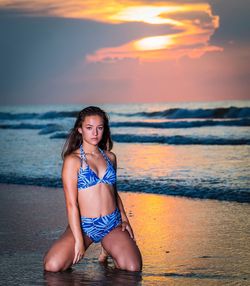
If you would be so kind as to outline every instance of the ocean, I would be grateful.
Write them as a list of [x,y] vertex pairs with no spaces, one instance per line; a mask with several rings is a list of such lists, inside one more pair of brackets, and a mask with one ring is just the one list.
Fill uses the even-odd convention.
[[[249,157],[250,151],[250,101],[209,102],[122,104],[108,104],[98,105],[109,113],[112,137],[114,142],[113,150],[116,154],[118,159],[118,190],[123,191],[149,193],[203,199],[211,199],[244,203],[250,203]],[[62,165],[61,152],[66,136],[73,125],[78,112],[88,105],[82,104],[76,105],[46,105],[24,106],[0,106],[0,153],[0,183],[43,186],[52,187],[61,187],[61,169]]]

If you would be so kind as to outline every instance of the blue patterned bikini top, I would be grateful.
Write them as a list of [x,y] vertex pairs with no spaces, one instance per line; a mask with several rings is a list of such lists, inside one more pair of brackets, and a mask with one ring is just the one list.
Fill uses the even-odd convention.
[[[100,179],[97,175],[89,166],[86,159],[86,155],[83,149],[82,145],[80,146],[81,166],[78,173],[78,191],[83,190],[100,183],[106,183],[104,184],[114,185],[116,182],[116,171],[112,164],[110,160],[103,150],[99,148],[99,149],[105,160],[107,164],[106,170],[104,176]],[[84,160],[86,164],[85,168],[82,167],[82,161]]]

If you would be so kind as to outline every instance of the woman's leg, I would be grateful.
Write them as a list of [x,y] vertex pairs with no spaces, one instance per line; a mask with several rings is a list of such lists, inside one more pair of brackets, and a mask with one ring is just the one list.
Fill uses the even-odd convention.
[[[67,269],[72,265],[74,257],[74,250],[75,242],[73,234],[69,226],[68,225],[65,231],[62,235],[51,247],[46,254],[43,261],[45,270],[48,271],[54,272],[63,271]],[[84,236],[84,237],[85,251],[93,241],[90,238],[85,235]]]
[[132,239],[127,231],[122,231],[121,225],[117,227],[104,237],[102,241],[102,245],[107,252],[111,255],[117,268],[130,271],[141,271],[142,267],[142,259],[141,254],[138,247],[133,239]]

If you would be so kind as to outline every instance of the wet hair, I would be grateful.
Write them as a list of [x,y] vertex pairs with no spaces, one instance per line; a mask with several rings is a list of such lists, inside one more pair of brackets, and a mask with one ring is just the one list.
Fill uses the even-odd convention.
[[98,144],[98,145],[102,150],[106,150],[110,151],[113,147],[113,143],[111,137],[110,129],[109,124],[109,120],[108,116],[105,111],[104,112],[101,108],[94,106],[90,106],[81,110],[78,115],[73,128],[70,131],[64,144],[61,155],[63,160],[66,156],[70,154],[79,148],[82,143],[82,135],[83,134],[79,133],[78,129],[82,124],[87,116],[91,116],[96,115],[100,116],[103,119],[104,129],[103,135],[101,140]]

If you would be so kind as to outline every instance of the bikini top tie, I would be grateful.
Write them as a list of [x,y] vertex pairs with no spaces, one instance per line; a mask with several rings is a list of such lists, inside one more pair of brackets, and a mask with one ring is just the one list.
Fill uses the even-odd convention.
[[[116,182],[116,171],[113,165],[110,160],[106,154],[103,150],[99,148],[99,150],[103,156],[107,164],[106,170],[105,173],[102,178],[99,178],[97,174],[90,168],[87,162],[86,155],[83,149],[82,145],[80,146],[81,166],[78,173],[78,191],[83,190],[100,183],[106,183],[104,184],[114,185]],[[84,160],[86,164],[86,167],[82,168],[82,161]]]

